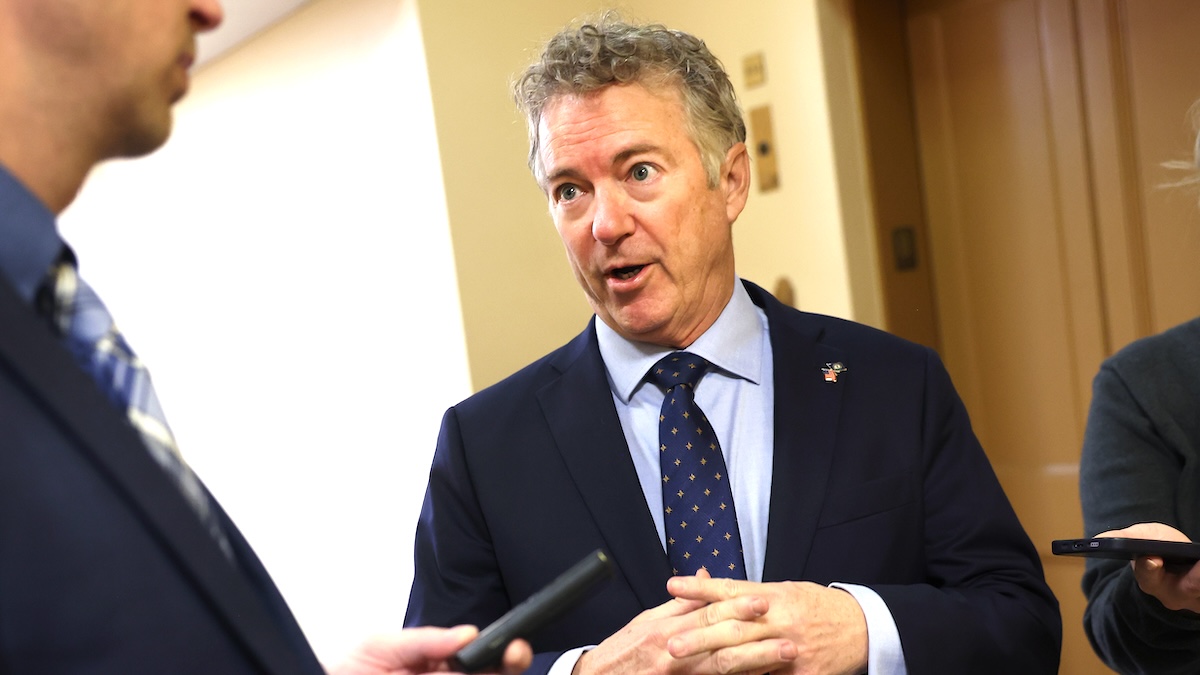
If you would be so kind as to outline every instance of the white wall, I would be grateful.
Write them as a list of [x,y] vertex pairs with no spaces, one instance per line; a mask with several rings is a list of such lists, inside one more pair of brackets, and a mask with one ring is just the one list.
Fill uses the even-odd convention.
[[198,72],[190,96],[177,108],[175,136],[152,157],[104,166],[63,219],[63,232],[79,253],[82,274],[98,289],[150,369],[185,456],[234,518],[265,562],[322,659],[337,659],[368,633],[400,627],[411,579],[411,542],[441,413],[470,390],[430,92],[415,0],[319,0],[251,43]]

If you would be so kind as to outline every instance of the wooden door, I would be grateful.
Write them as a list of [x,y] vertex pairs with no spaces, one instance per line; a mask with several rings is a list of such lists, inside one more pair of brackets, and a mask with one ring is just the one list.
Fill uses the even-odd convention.
[[[1186,111],[1200,92],[1200,3],[1188,0],[859,0],[856,4],[870,169],[878,177],[886,166],[920,175],[921,217],[931,263],[936,343],[971,413],[973,424],[1023,523],[1041,553],[1049,582],[1062,604],[1064,625],[1063,674],[1106,672],[1088,645],[1082,630],[1081,562],[1049,556],[1049,540],[1083,534],[1077,487],[1079,454],[1093,376],[1103,358],[1129,341],[1200,315],[1200,217],[1195,196],[1157,187],[1173,177],[1160,163],[1190,157],[1193,133]],[[869,73],[896,68],[879,50],[889,30],[900,33],[909,71],[916,158],[908,157],[871,137],[872,118],[907,116],[903,99],[893,92],[881,96]],[[876,206],[883,227],[891,199],[910,220],[911,208],[876,189]],[[888,289],[886,303],[905,297]]]

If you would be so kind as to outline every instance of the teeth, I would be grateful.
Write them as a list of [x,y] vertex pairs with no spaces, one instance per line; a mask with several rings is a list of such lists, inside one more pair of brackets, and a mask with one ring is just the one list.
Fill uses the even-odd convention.
[[623,280],[627,280],[636,275],[641,268],[641,266],[636,266],[632,267],[627,267],[614,270],[613,275],[619,279]]

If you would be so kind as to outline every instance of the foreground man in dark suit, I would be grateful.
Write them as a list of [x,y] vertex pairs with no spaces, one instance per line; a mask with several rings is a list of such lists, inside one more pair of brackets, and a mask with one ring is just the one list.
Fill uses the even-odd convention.
[[[493,620],[593,548],[607,548],[619,569],[613,583],[533,638],[535,671],[590,673],[1055,673],[1059,657],[1062,622],[1037,558],[970,427],[966,412],[935,352],[861,325],[793,310],[735,274],[731,227],[747,200],[750,176],[745,130],[729,80],[700,40],[659,27],[630,26],[610,18],[556,35],[515,87],[531,131],[530,162],[578,280],[598,318],[570,343],[446,412],[417,535],[417,570],[406,621],[439,625]],[[673,558],[680,541],[666,530],[701,506],[674,509],[663,501],[685,492],[697,475],[674,477],[660,461],[678,428],[658,428],[673,400],[647,378],[660,358],[685,349],[713,364],[691,389],[718,439],[727,470],[712,477],[731,482],[741,545],[731,562],[710,566],[708,550]],[[709,535],[713,520],[693,520],[687,536],[708,537],[713,557],[732,533]]]
[[[102,159],[143,155],[165,142],[171,127],[171,106],[186,92],[196,33],[217,27],[223,15],[217,0],[0,0],[0,277],[0,673],[100,673],[295,674],[324,672],[275,586],[231,521],[195,480],[203,508],[195,507],[154,457],[144,426],[111,401],[66,348],[54,282],[71,256],[57,232],[54,216],[72,201],[91,168]],[[419,628],[368,641],[335,671],[346,675],[401,674],[444,669],[446,659],[477,632],[465,625],[455,629]],[[507,662],[513,672],[530,662],[528,644],[510,645]]]

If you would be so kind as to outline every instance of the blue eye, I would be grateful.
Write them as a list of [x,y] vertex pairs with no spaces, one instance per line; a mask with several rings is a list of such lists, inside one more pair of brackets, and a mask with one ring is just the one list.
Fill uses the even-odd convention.
[[644,181],[650,178],[652,174],[652,168],[647,164],[636,164],[631,172],[631,177],[636,181]]
[[556,189],[556,197],[558,201],[570,201],[576,198],[579,193],[577,186],[570,184],[564,184]]

